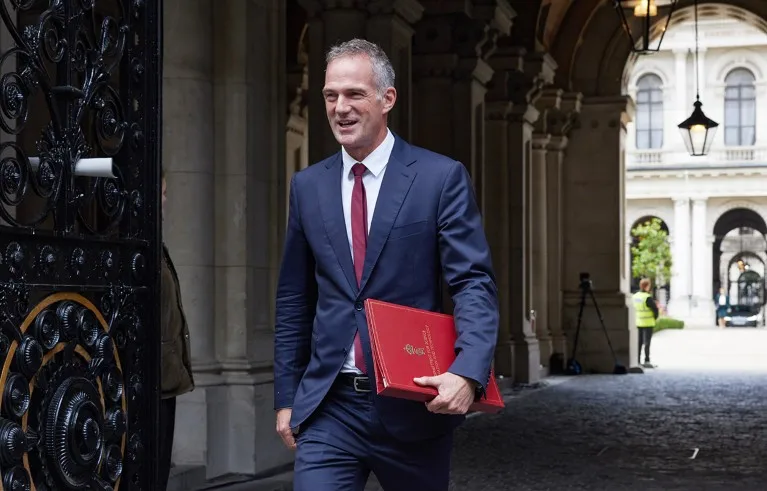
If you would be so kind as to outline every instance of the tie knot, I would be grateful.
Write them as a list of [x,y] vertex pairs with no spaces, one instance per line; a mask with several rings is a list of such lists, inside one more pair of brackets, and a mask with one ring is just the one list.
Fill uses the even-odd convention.
[[355,177],[361,177],[367,169],[365,165],[361,163],[357,163],[352,166],[352,171]]

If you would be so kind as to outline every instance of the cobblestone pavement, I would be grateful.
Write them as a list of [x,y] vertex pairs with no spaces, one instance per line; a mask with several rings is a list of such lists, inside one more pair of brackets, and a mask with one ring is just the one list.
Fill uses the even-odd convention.
[[[468,420],[456,433],[451,490],[522,490],[526,491],[563,490],[647,491],[662,490],[767,490],[767,471],[764,460],[767,456],[767,390],[767,376],[763,373],[707,373],[658,370],[644,374],[580,376],[539,390],[522,391],[511,397],[504,412],[498,415],[482,415]],[[371,491],[382,489],[372,482],[366,488]]]

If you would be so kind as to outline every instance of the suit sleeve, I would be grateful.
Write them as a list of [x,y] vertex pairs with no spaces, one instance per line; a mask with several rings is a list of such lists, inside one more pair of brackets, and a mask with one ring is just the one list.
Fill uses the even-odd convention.
[[314,273],[315,267],[314,257],[301,225],[295,174],[290,185],[289,213],[282,261],[276,293],[276,306],[274,348],[274,398],[275,410],[292,407],[296,391],[310,358],[312,326],[316,308],[317,292],[317,285]]
[[482,391],[487,385],[498,335],[499,317],[497,291],[490,253],[481,218],[468,172],[461,163],[455,161],[446,178],[439,201],[437,222],[438,228],[439,252],[444,276],[454,303],[454,317],[458,336],[455,347],[457,358],[447,371],[476,381]]

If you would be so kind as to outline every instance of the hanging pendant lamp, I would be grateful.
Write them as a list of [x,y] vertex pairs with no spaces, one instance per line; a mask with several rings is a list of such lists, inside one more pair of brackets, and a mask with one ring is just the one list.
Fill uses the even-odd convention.
[[702,105],[699,95],[698,43],[698,21],[697,0],[694,1],[695,24],[695,57],[696,93],[696,100],[694,103],[694,109],[690,117],[678,125],[683,139],[688,152],[691,156],[704,156],[708,154],[715,135],[718,124],[706,116],[701,109]]
[[[666,31],[677,4],[679,0],[613,0],[614,7],[619,17],[622,27],[629,39],[632,52],[639,54],[649,54],[659,51]],[[651,27],[657,23],[661,30],[660,35],[653,40],[651,34]],[[632,15],[636,20],[632,21]]]

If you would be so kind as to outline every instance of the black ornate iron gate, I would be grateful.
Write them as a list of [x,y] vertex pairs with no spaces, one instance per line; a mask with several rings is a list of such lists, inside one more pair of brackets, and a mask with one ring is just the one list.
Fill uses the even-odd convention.
[[156,428],[159,363],[158,303],[161,218],[159,212],[160,1],[137,0],[1,0],[2,35],[0,39],[0,201],[0,350],[3,362],[0,379],[0,490],[154,490],[157,451],[152,432]]

